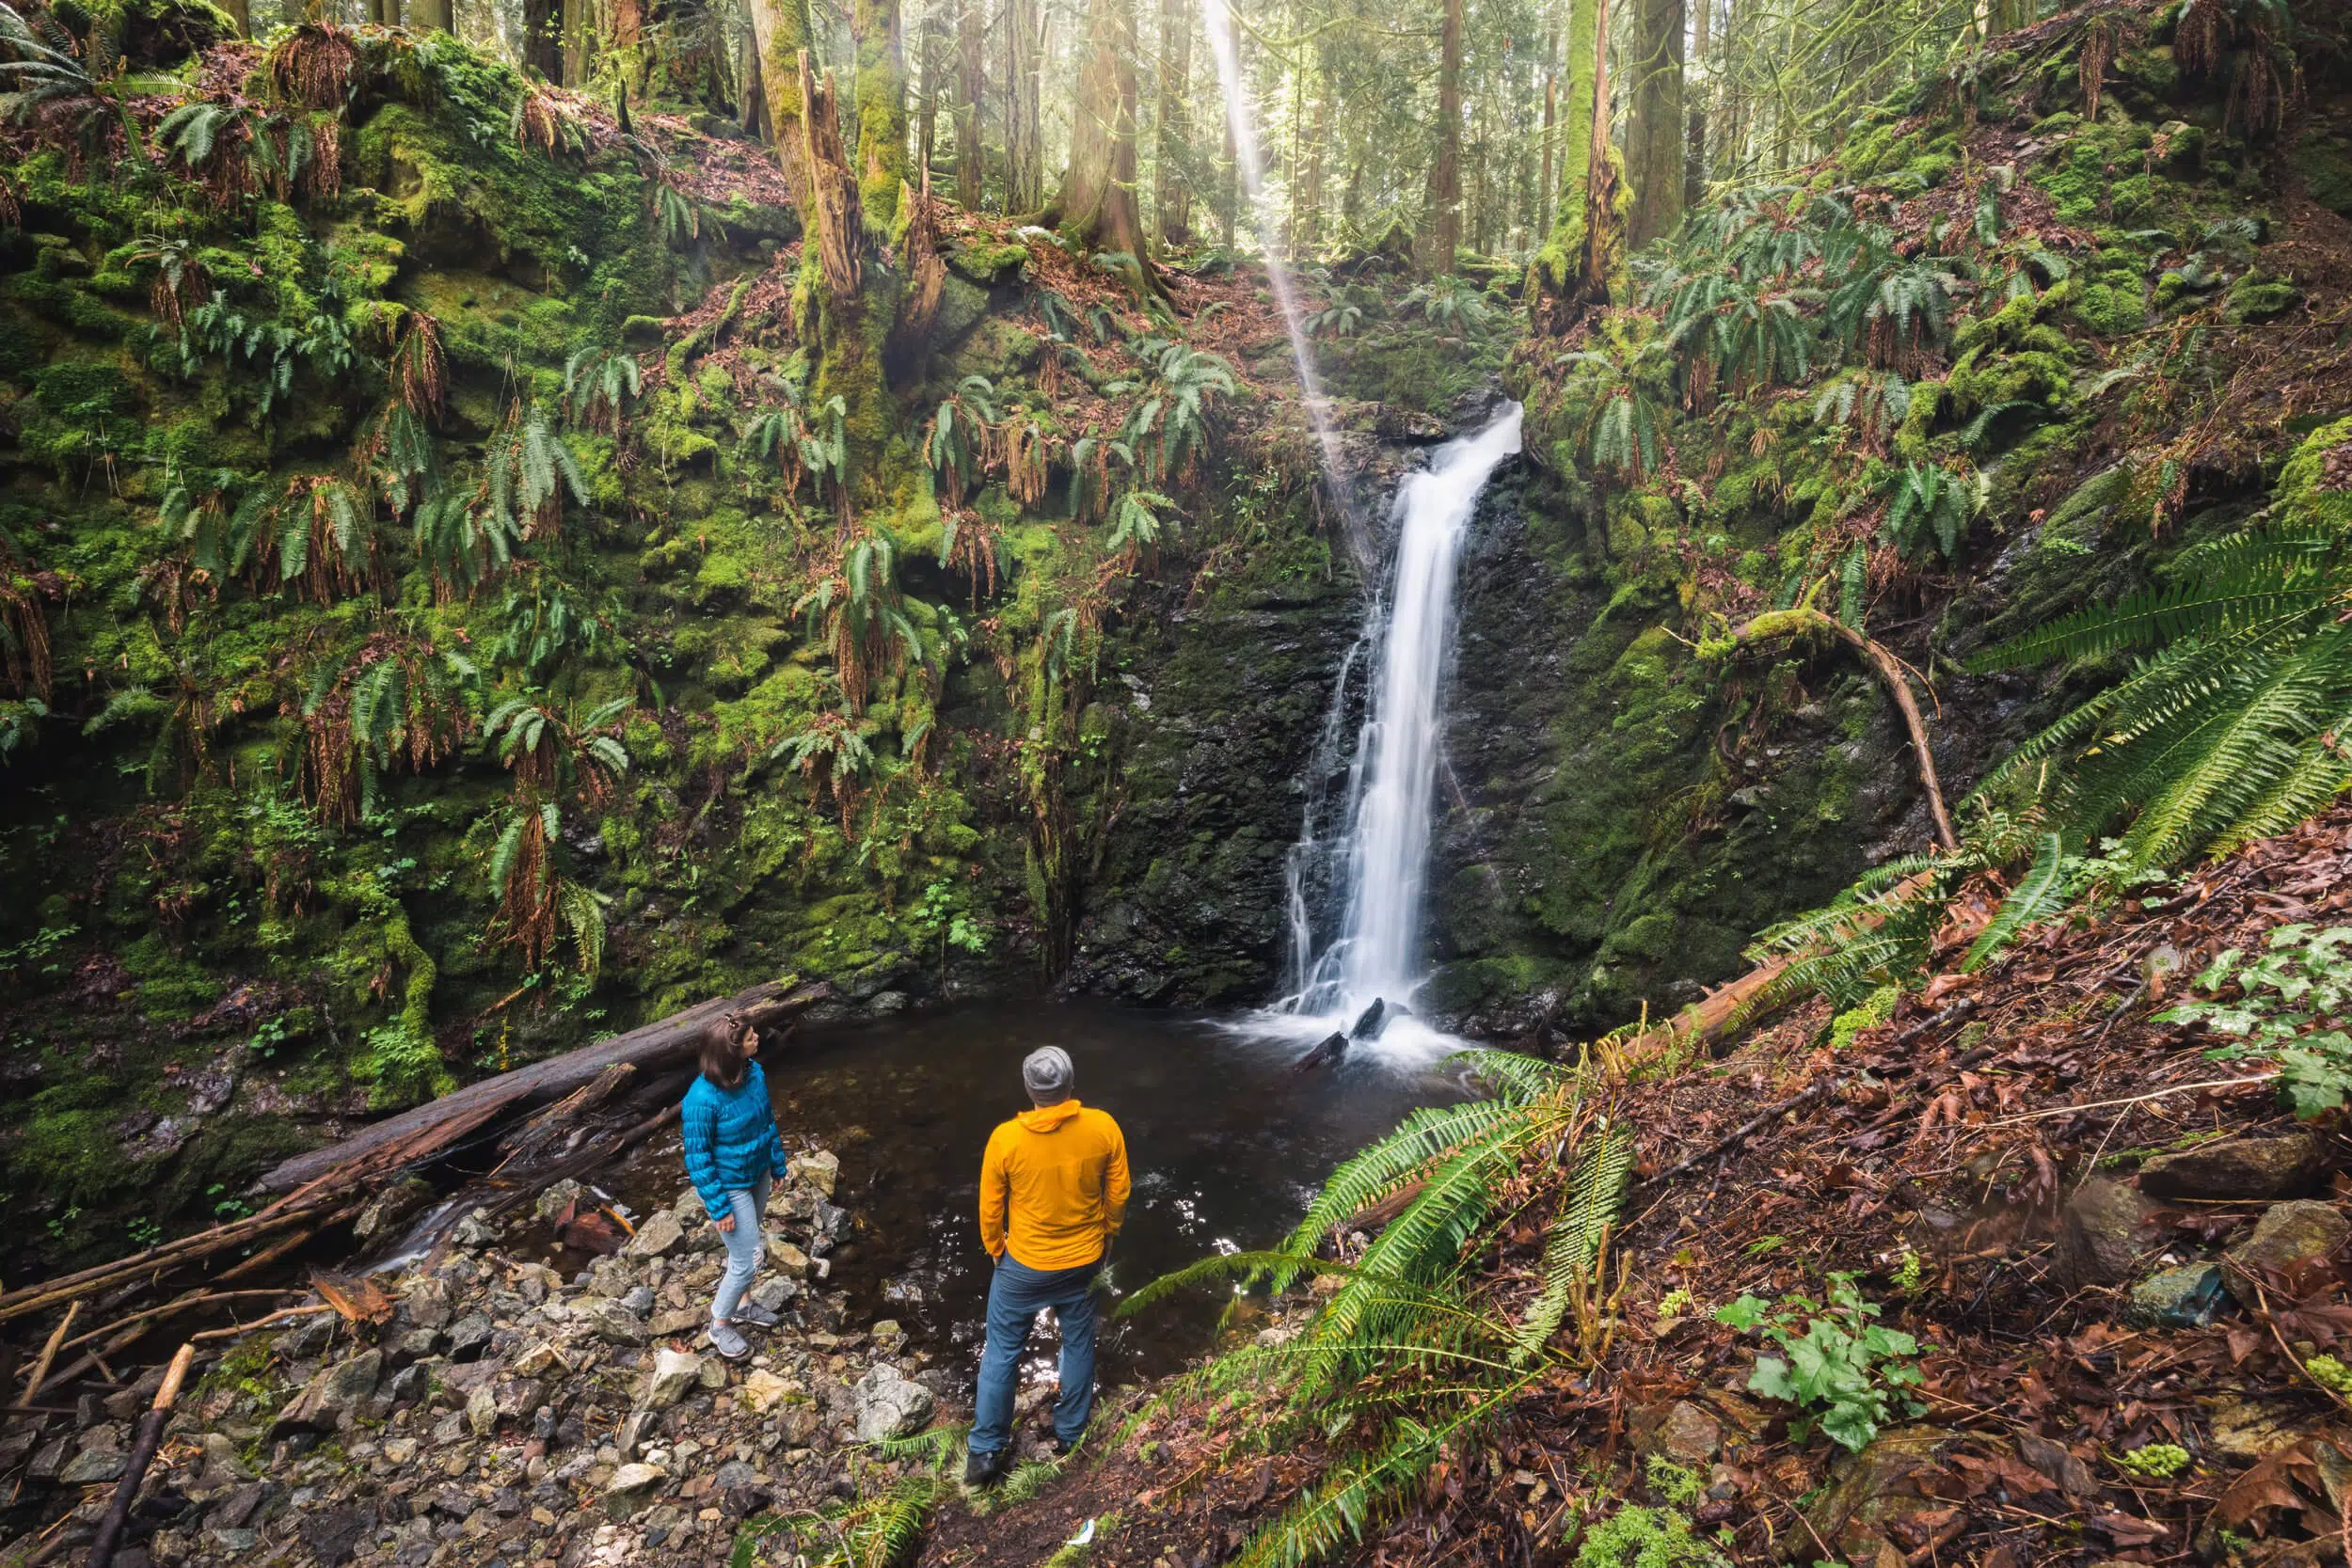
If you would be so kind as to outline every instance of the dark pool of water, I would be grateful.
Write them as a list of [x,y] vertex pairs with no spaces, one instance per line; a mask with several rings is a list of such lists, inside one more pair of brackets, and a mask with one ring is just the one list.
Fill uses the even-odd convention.
[[[1462,1098],[1462,1086],[1438,1071],[1365,1061],[1301,1075],[1292,1071],[1297,1042],[1248,1038],[1208,1019],[1078,1004],[968,1006],[857,1028],[804,1032],[762,1057],[787,1145],[829,1147],[843,1162],[836,1200],[853,1212],[859,1228],[836,1249],[833,1280],[851,1293],[854,1324],[895,1317],[926,1347],[965,1362],[977,1360],[989,1272],[976,1225],[980,1157],[992,1128],[1025,1106],[1017,1067],[1026,1052],[1051,1042],[1072,1053],[1079,1099],[1112,1113],[1125,1132],[1136,1190],[1113,1262],[1119,1294],[1216,1251],[1252,1250],[1280,1241],[1332,1167],[1418,1105]],[[1208,1290],[1103,1327],[1100,1375],[1104,1384],[1170,1371],[1206,1345],[1221,1302]],[[673,1137],[607,1177],[604,1186],[641,1210],[672,1201],[685,1183]]]

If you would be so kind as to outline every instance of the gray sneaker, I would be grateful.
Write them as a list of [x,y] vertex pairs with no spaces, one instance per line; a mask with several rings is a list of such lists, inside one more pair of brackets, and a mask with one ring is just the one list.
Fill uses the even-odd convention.
[[749,1343],[731,1323],[712,1323],[707,1336],[709,1344],[726,1360],[738,1360],[749,1354]]
[[732,1322],[764,1327],[775,1327],[781,1321],[778,1314],[753,1302],[745,1301],[737,1307]]

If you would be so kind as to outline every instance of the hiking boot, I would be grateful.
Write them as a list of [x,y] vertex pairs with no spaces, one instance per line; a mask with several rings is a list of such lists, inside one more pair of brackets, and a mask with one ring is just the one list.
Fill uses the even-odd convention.
[[781,1321],[777,1313],[747,1301],[738,1307],[731,1322],[738,1323],[747,1323],[764,1328],[776,1326]]
[[1075,1451],[1083,1441],[1083,1433],[1076,1439],[1064,1439],[1057,1435],[1052,1442],[1053,1451],[1057,1459],[1066,1459]]
[[750,1353],[749,1343],[731,1323],[713,1323],[708,1329],[707,1337],[709,1343],[723,1357],[730,1361],[740,1359]]
[[1000,1450],[993,1453],[969,1451],[963,1476],[963,1483],[967,1488],[983,1489],[993,1486],[1004,1478],[1009,1450]]

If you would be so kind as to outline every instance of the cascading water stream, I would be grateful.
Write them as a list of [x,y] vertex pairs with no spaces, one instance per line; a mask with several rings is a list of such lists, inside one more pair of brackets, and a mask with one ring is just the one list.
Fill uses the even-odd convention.
[[[1367,619],[1366,636],[1344,660],[1316,777],[1327,777],[1350,678],[1367,643],[1374,647],[1372,682],[1343,801],[1312,798],[1288,868],[1295,992],[1255,1022],[1279,1034],[1313,1039],[1348,1027],[1375,1000],[1407,1008],[1422,981],[1421,933],[1438,768],[1443,742],[1442,691],[1454,626],[1454,595],[1461,548],[1480,495],[1497,468],[1520,450],[1521,410],[1515,404],[1488,425],[1440,449],[1428,467],[1402,481],[1393,505],[1398,535],[1394,568]],[[1367,1051],[1401,1064],[1425,1059],[1453,1042],[1417,1020],[1405,1018],[1378,1033]],[[1320,883],[1345,890],[1344,911],[1332,938],[1316,948],[1311,897]],[[1335,816],[1345,822],[1343,834],[1326,837]]]
[[[1339,442],[1307,337],[1289,269],[1261,230],[1259,237],[1270,289],[1281,313],[1310,422],[1316,436],[1327,487],[1360,552],[1360,532],[1349,505],[1347,489],[1342,483]],[[1252,111],[1233,42],[1226,0],[1200,0],[1200,8],[1221,84],[1239,173],[1248,201],[1252,230],[1258,230],[1263,182]]]

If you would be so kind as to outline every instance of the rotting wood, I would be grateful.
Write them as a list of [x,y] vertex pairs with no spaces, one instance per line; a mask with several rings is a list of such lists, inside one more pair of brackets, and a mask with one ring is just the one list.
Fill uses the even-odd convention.
[[587,1085],[613,1063],[628,1062],[641,1074],[684,1061],[692,1054],[705,1023],[729,1012],[745,1012],[757,1027],[796,1014],[834,994],[823,982],[797,985],[787,978],[690,1007],[659,1022],[568,1053],[468,1085],[427,1104],[367,1126],[340,1143],[289,1159],[262,1177],[259,1184],[265,1191],[284,1192],[339,1169],[358,1156],[397,1142],[485,1102],[501,1111],[543,1103]]
[[[289,1289],[215,1292],[190,1292],[170,1302],[146,1309],[90,1331],[55,1349],[77,1349],[89,1342],[113,1337],[140,1323],[204,1307],[243,1299],[264,1298],[280,1298],[296,1292]],[[46,1364],[36,1370],[45,1377]]]

